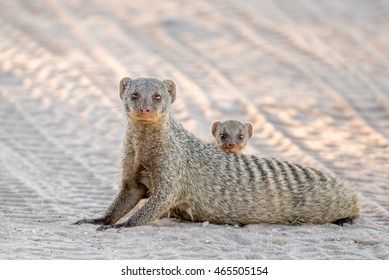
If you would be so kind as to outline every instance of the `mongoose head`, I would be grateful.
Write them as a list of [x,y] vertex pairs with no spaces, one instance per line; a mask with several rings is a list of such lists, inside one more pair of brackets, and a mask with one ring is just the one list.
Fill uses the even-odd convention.
[[119,82],[119,88],[120,98],[124,101],[124,106],[129,118],[135,121],[144,122],[155,122],[159,120],[164,116],[166,116],[170,108],[170,104],[175,101],[176,93],[176,86],[175,82],[169,79],[161,81],[155,78],[148,77],[144,77],[133,79],[126,77]]
[[238,121],[232,120],[227,121],[223,122],[218,121],[213,123],[211,129],[212,133],[216,140],[216,144],[222,149],[228,152],[235,153],[239,153],[246,146],[248,139],[252,138],[253,131],[253,127],[251,123],[243,123]]

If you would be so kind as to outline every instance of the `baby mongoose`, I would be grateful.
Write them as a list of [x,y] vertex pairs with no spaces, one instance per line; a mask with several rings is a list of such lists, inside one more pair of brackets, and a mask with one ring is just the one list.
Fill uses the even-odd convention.
[[252,137],[253,131],[253,127],[251,123],[244,123],[234,120],[229,120],[222,122],[218,121],[213,123],[211,129],[212,134],[215,138],[216,144],[222,149],[228,152],[235,153],[240,153],[246,145],[248,140]]
[[[126,131],[123,144],[122,176],[120,189],[112,203],[102,217],[80,220],[76,224],[88,223],[101,224],[98,230],[146,225],[170,211],[176,216],[187,220],[200,222],[207,221],[218,224],[244,224],[265,223],[298,224],[302,223],[321,224],[330,222],[341,223],[358,217],[360,212],[357,189],[351,184],[322,171],[295,163],[271,158],[225,152],[213,144],[202,141],[189,132],[173,118],[170,106],[176,98],[176,84],[171,80],[161,80],[146,77],[134,79],[124,78],[120,81],[119,90],[126,114]],[[145,204],[123,223],[116,223],[133,208],[143,198],[148,198]],[[146,171],[150,173],[150,181],[147,185],[139,182],[139,176]]]

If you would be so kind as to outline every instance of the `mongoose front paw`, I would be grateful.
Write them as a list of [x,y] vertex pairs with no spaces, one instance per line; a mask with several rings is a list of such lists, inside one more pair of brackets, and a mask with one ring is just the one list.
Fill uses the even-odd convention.
[[135,225],[128,221],[126,221],[126,222],[113,225],[112,224],[112,228],[115,228],[119,230],[116,232],[121,232],[119,231],[123,228],[130,227],[134,227]]
[[349,223],[350,225],[353,224],[353,219],[347,218],[341,218],[343,219],[339,219],[331,223],[336,224],[340,226],[343,226],[345,223]]
[[122,227],[126,227],[126,223],[119,223],[121,224],[107,225],[102,225],[95,230],[98,231],[104,231],[108,229],[116,228],[120,230]]
[[108,229],[115,228],[115,225],[102,225],[95,230],[97,231],[104,231]]

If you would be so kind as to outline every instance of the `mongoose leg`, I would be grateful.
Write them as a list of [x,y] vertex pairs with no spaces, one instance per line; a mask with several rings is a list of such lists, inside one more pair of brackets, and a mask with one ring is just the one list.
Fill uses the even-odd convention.
[[143,184],[139,184],[133,183],[131,188],[128,184],[125,184],[125,187],[120,188],[120,190],[113,201],[111,205],[108,209],[103,217],[92,219],[82,219],[74,224],[79,225],[84,223],[99,224],[108,225],[112,224],[116,222],[125,215],[146,195],[147,189]]
[[98,231],[104,231],[108,229],[119,228],[120,231],[120,228],[124,227],[126,223],[125,222],[123,223],[114,224],[108,225],[102,225],[95,230]]
[[156,189],[158,190],[155,194],[151,195],[147,202],[133,215],[129,218],[126,222],[109,226],[102,226],[97,230],[103,230],[113,228],[131,227],[144,225],[158,218],[168,211],[168,210],[174,203],[174,199],[171,193],[164,191],[168,188],[162,186],[159,184]]
[[156,196],[152,196],[145,204],[141,209],[140,209],[132,216],[125,222],[116,224],[104,224],[97,228],[97,231],[104,231],[108,229],[119,229],[125,227],[131,227],[144,225],[152,221],[163,215],[167,210],[171,204],[169,198],[161,199],[161,197]]

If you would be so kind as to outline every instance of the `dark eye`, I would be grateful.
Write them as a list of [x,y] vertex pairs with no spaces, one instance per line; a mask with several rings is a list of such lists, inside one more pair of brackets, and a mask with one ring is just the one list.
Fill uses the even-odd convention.
[[154,98],[156,101],[160,101],[161,99],[161,95],[160,94],[156,94],[154,97]]
[[131,100],[133,100],[133,101],[137,99],[138,99],[139,95],[137,92],[135,92],[131,94]]
[[244,135],[240,134],[239,137],[239,139],[244,139]]
[[226,139],[227,135],[226,137],[226,134],[221,134],[220,137],[222,139]]

